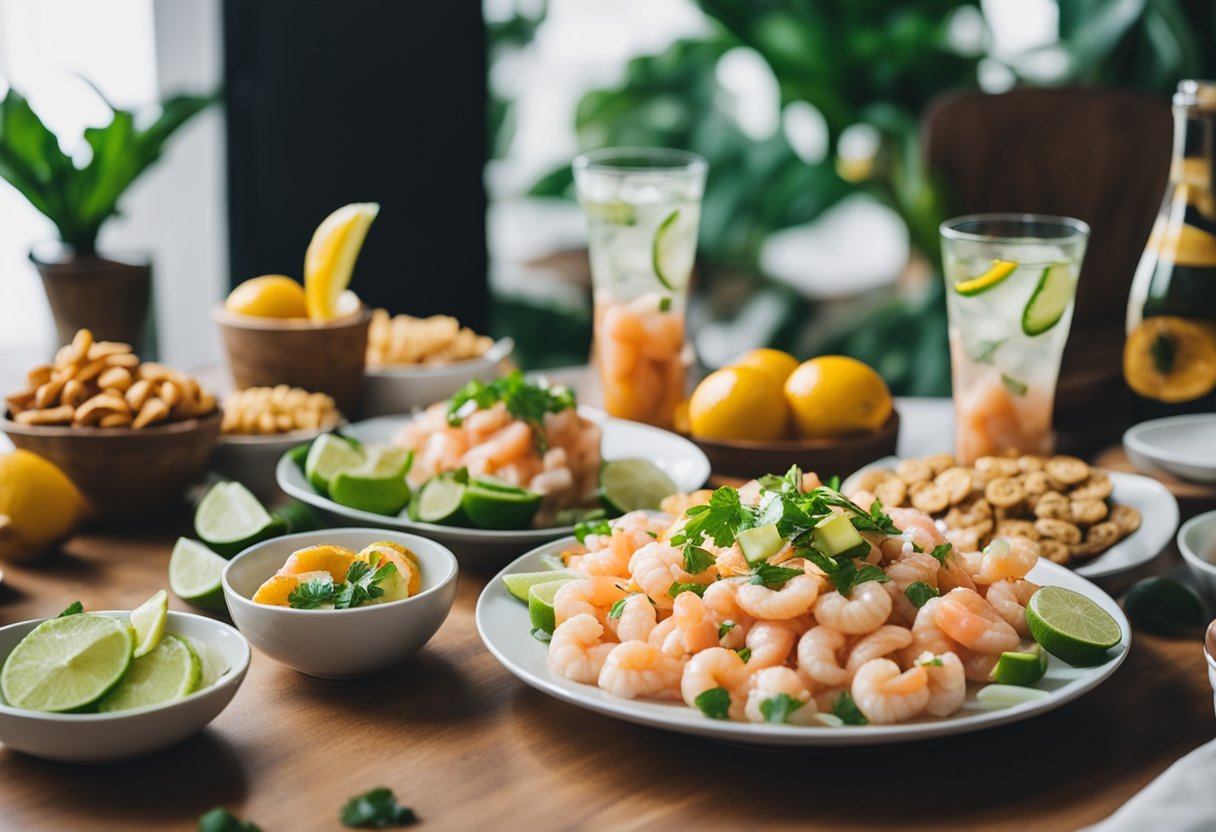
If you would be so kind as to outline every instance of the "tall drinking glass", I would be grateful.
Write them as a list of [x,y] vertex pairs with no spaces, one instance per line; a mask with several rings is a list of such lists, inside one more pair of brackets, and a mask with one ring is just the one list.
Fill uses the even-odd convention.
[[970,464],[983,455],[1048,454],[1053,450],[1052,408],[1062,354],[1071,323],[1077,282],[1090,230],[1084,222],[1072,218],[1027,214],[989,214],[960,217],[943,223],[940,228],[946,288],[956,428],[956,454],[961,464]]
[[671,428],[675,411],[684,396],[687,364],[685,357],[685,317],[688,285],[695,258],[701,203],[708,165],[702,157],[673,149],[609,148],[582,154],[574,160],[573,170],[580,203],[587,218],[594,299],[593,360],[599,371],[606,411],[611,415]]

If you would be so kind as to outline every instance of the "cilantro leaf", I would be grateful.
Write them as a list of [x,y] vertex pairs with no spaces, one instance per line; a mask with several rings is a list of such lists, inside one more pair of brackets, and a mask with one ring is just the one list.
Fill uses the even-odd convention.
[[614,603],[610,609],[607,617],[610,619],[619,619],[622,615],[626,604],[627,598],[622,598]]
[[786,723],[790,715],[802,707],[804,703],[797,700],[784,693],[781,693],[773,697],[763,700],[760,704],[760,710],[765,722],[776,723]]
[[412,824],[418,820],[412,809],[399,805],[395,796],[390,789],[382,787],[373,789],[364,794],[352,797],[343,807],[340,813],[341,822],[346,826],[354,828],[384,828],[390,826],[403,826]]
[[918,608],[922,607],[932,598],[939,596],[939,591],[929,584],[921,581],[916,581],[909,585],[904,591],[907,598]]
[[951,553],[952,548],[952,544],[948,542],[935,546],[930,555],[944,565],[946,557]]
[[752,571],[749,583],[765,586],[770,589],[780,589],[790,580],[799,575],[804,574],[803,570],[772,565],[767,563],[760,563]]
[[694,705],[708,717],[712,719],[727,720],[731,703],[730,692],[725,688],[719,687],[707,690],[697,696],[694,700]]
[[677,545],[686,543],[699,544],[709,537],[719,546],[728,546],[734,543],[736,533],[750,526],[751,512],[741,503],[738,491],[730,487],[722,487],[714,491],[710,498],[708,505],[691,507],[686,513],[689,519],[679,534],[672,538],[672,542]]
[[198,832],[261,832],[261,828],[249,821],[242,821],[223,807],[214,807],[199,817],[198,822]]
[[833,704],[833,713],[847,725],[867,725],[869,721],[859,709],[850,693],[846,691],[839,694]]
[[83,606],[80,600],[74,601],[57,616],[59,618],[67,617],[78,614],[83,613]]
[[696,575],[705,571],[716,563],[714,556],[704,549],[691,543],[684,546],[683,554],[683,570],[690,575]]
[[473,380],[451,397],[448,406],[448,424],[459,427],[469,412],[488,408],[500,402],[504,403],[508,412],[515,418],[525,422],[535,429],[538,447],[543,451],[547,446],[543,432],[544,416],[549,413],[556,413],[576,406],[576,398],[572,391],[563,386],[550,387],[528,382],[521,371],[516,370],[506,376],[489,383]]
[[336,586],[330,577],[309,581],[299,585],[289,594],[288,599],[289,606],[296,609],[319,609],[323,604],[335,603]]
[[813,492],[824,504],[844,509],[851,514],[850,521],[858,531],[873,531],[893,536],[902,534],[901,530],[896,527],[890,517],[882,511],[882,502],[876,498],[873,503],[869,513],[838,492],[825,487],[819,487]]
[[745,664],[749,661],[752,654],[751,649],[747,647],[743,647],[735,650]]
[[552,638],[552,634],[538,627],[533,627],[530,631],[530,635],[537,640],[545,644],[549,644]]
[[718,637],[720,641],[723,638],[738,625],[735,622],[729,619],[725,619],[718,627]]
[[608,520],[603,519],[588,521],[582,521],[576,524],[574,528],[574,535],[579,543],[584,543],[587,537],[591,535],[601,535],[606,536],[612,534],[612,529]]
[[371,565],[365,561],[359,560],[354,560],[347,569],[346,580],[347,583],[359,583],[371,570]]
[[891,579],[880,567],[864,562],[859,568],[857,559],[850,558],[835,560],[814,552],[814,550],[808,550],[805,556],[826,572],[830,580],[841,595],[848,596],[857,585],[870,581],[885,583]]
[[700,596],[705,592],[707,586],[703,584],[693,583],[673,582],[667,590],[667,595],[674,598],[683,592],[692,592]]
[[802,494],[802,485],[803,475],[801,470],[796,464],[791,466],[783,476],[779,476],[772,474],[764,475],[757,480],[763,490],[785,494]]

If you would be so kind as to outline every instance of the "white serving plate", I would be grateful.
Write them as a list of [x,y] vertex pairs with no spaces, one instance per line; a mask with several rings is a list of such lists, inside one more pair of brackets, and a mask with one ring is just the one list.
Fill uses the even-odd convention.
[[575,544],[573,537],[545,544],[512,562],[489,582],[476,604],[477,629],[487,648],[508,671],[533,688],[579,707],[632,722],[733,743],[803,747],[858,746],[882,745],[958,735],[1025,719],[1053,710],[1095,688],[1112,674],[1126,657],[1131,635],[1129,623],[1116,602],[1103,591],[1071,570],[1041,560],[1027,577],[1040,584],[1062,586],[1090,597],[1116,619],[1125,636],[1121,644],[1112,650],[1108,662],[1091,668],[1074,668],[1052,657],[1045,678],[1036,686],[1049,692],[1049,697],[1002,710],[984,710],[975,701],[976,686],[971,686],[964,709],[951,717],[890,725],[845,726],[840,728],[761,724],[712,720],[685,704],[617,698],[594,686],[578,684],[552,673],[547,666],[547,646],[532,637],[527,606],[508,594],[501,578],[507,574],[548,569],[543,558]]
[[[398,529],[418,533],[451,549],[465,563],[501,564],[508,558],[548,541],[571,534],[573,525],[515,531],[488,530],[415,522],[406,517],[394,517],[353,509],[339,504],[317,493],[297,466],[285,456],[278,461],[276,476],[280,488],[293,497],[344,520],[344,525]],[[642,458],[651,461],[669,477],[681,492],[691,492],[701,487],[710,476],[710,464],[702,451],[689,441],[671,432],[643,424],[609,417],[603,411],[579,406],[580,414],[602,425],[601,451],[603,459]],[[343,433],[365,443],[388,443],[413,416],[385,416],[354,423],[343,429]]]
[[1124,448],[1133,464],[1142,471],[1151,472],[1163,470],[1184,479],[1208,483],[1216,482],[1216,414],[1197,414],[1170,417],[1148,421],[1134,426],[1126,431],[1123,437]]
[[[1146,564],[1162,552],[1172,541],[1179,524],[1179,508],[1175,498],[1160,482],[1148,477],[1104,469],[1094,469],[1103,471],[1110,477],[1113,488],[1110,500],[1116,503],[1128,505],[1138,510],[1143,520],[1139,529],[1099,556],[1072,570],[1088,579],[1102,579],[1130,571]],[[847,491],[852,490],[851,485],[862,472],[877,468],[893,469],[900,459],[892,456],[875,461],[856,472],[845,481],[842,488]]]

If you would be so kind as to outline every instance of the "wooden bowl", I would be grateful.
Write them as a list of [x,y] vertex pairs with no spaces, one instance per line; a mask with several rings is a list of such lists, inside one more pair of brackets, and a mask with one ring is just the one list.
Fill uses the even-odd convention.
[[359,405],[365,366],[370,310],[363,306],[357,314],[326,323],[317,323],[304,319],[272,319],[233,314],[220,306],[214,309],[213,318],[219,326],[236,389],[284,384],[330,395],[344,416],[353,416]]
[[805,471],[817,473],[824,481],[834,475],[843,479],[870,462],[895,453],[899,429],[899,415],[894,409],[884,426],[878,432],[833,439],[815,439],[768,442],[691,438],[708,457],[715,474],[751,479],[766,474],[782,474],[795,463]]
[[219,437],[222,412],[218,409],[213,413],[203,417],[147,427],[142,429],[26,425],[0,417],[0,428],[17,447],[39,454],[59,466],[81,491],[102,521],[125,523],[152,518],[179,499],[188,485],[202,478]]

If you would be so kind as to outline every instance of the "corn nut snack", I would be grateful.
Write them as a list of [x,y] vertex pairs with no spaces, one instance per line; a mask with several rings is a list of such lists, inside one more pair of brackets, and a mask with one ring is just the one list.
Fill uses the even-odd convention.
[[336,425],[342,420],[333,399],[325,393],[310,393],[300,388],[279,385],[274,387],[255,387],[237,391],[226,399],[221,432],[230,435],[272,435],[301,430],[327,429]]
[[455,317],[437,315],[422,319],[402,314],[390,317],[385,309],[375,309],[369,327],[367,363],[370,367],[401,365],[437,366],[475,358],[484,354],[493,343],[493,339],[461,326]]

